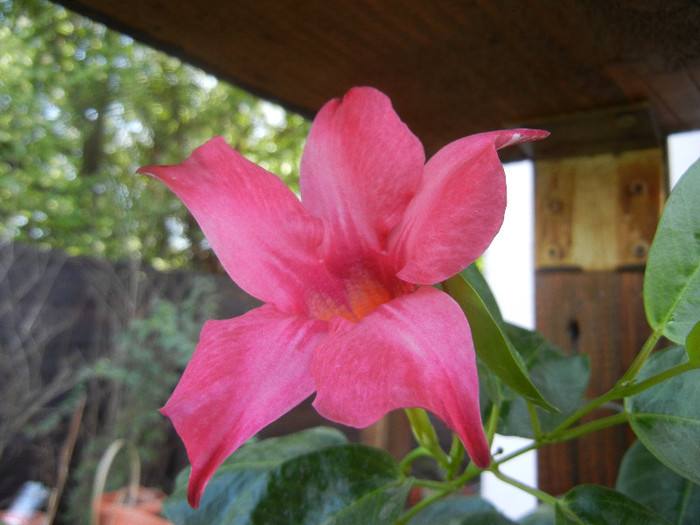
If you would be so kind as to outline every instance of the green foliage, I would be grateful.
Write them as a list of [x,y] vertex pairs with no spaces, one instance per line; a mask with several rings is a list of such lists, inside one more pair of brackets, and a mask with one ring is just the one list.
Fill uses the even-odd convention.
[[698,196],[700,196],[700,161],[696,161],[683,176],[672,192],[664,208],[649,254],[644,285],[644,302],[649,324],[676,344],[683,344],[691,330],[700,319],[700,213],[698,213]]
[[281,176],[293,188],[297,187],[299,160],[309,125],[305,120],[241,91],[173,58],[134,42],[129,38],[44,0],[0,1],[0,224],[0,238],[37,243],[66,250],[71,255],[86,254],[111,258],[139,257],[161,269],[201,265],[209,256],[200,230],[179,200],[161,183],[133,173],[141,165],[178,163],[196,147],[215,135],[221,135],[242,154]]
[[[507,335],[524,361],[530,379],[535,386],[552,405],[558,409],[557,413],[536,408],[542,432],[552,431],[570,415],[582,407],[590,376],[590,363],[587,355],[567,355],[559,348],[537,332],[510,325],[507,326]],[[531,417],[525,399],[517,395],[504,402],[498,432],[505,435],[513,435],[531,438],[535,437],[531,422]]]
[[646,525],[669,525],[669,522],[655,512],[621,493],[605,487],[593,485],[580,485],[570,490],[556,506],[556,525],[578,524],[593,525],[618,525],[623,524]]
[[[630,425],[637,436],[651,453],[672,470],[696,483],[700,483],[700,404],[698,400],[700,392],[700,370],[696,369],[679,374],[625,400],[625,409],[629,416]],[[687,362],[687,355],[683,347],[675,347],[652,354],[638,376],[639,382]]]
[[190,508],[186,501],[188,469],[179,476],[176,491],[165,503],[165,515],[174,522],[183,525],[221,523],[234,524],[345,524],[370,523],[379,525],[394,523],[402,509],[410,486],[410,481],[403,478],[397,463],[385,452],[361,445],[348,445],[342,433],[328,428],[315,428],[289,436],[249,443],[237,450],[217,471],[210,481],[197,511]]
[[482,498],[457,496],[442,500],[426,508],[411,518],[406,524],[410,525],[513,525],[513,523],[498,512],[492,505]]
[[700,321],[698,321],[688,335],[686,339],[686,351],[688,355],[690,361],[694,363],[700,363]]
[[443,289],[457,301],[465,313],[470,324],[476,353],[480,360],[500,379],[508,386],[530,401],[547,409],[555,410],[542,396],[529,379],[521,358],[512,348],[481,298],[469,281],[463,275],[459,274],[443,282]]
[[616,486],[616,490],[630,497],[653,510],[675,525],[694,525],[700,522],[700,486],[680,476],[661,463],[645,448],[641,442],[637,440],[626,453],[622,461]]

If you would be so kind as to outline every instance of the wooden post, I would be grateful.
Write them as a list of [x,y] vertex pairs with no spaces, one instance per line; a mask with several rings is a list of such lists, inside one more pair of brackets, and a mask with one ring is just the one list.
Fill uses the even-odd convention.
[[400,460],[407,455],[413,447],[411,427],[407,417],[402,409],[391,412],[374,424],[360,431],[360,441],[364,444],[383,449],[389,452],[395,459]]
[[[649,114],[644,108],[624,108],[619,110],[535,124],[553,132],[549,143],[534,151],[535,167],[536,317],[538,330],[569,353],[585,353],[591,357],[591,380],[587,395],[591,399],[610,389],[628,367],[650,332],[644,315],[642,295],[644,265],[666,195],[664,150],[658,145]],[[617,426],[572,442],[544,448],[538,455],[539,485],[543,490],[556,495],[565,493],[576,484],[591,483],[614,487],[620,460],[634,437],[626,426]],[[617,407],[603,407],[594,416],[611,415]]]

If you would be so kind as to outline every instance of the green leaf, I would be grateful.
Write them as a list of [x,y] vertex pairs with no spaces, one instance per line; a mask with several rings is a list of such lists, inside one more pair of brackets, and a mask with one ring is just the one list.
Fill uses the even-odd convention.
[[460,273],[469,283],[479,296],[495,321],[502,329],[506,324],[494,295],[488,283],[474,262]]
[[554,508],[546,504],[540,504],[532,513],[520,519],[520,525],[555,525],[555,513]]
[[669,339],[679,344],[683,344],[692,328],[700,318],[700,207],[697,200],[700,195],[700,161],[696,161],[689,169],[677,184],[670,196],[662,214],[649,254],[644,284],[644,302],[648,320],[654,330],[661,331]]
[[[588,525],[618,525],[622,524],[647,525],[669,525],[670,523],[658,514],[625,495],[605,487],[594,485],[580,485],[569,491],[557,505],[555,513],[556,525],[564,525],[581,523]],[[572,518],[572,513],[577,519]]]
[[407,525],[513,525],[515,524],[501,514],[488,502],[482,498],[457,496],[438,501],[427,507],[410,519]]
[[347,440],[341,432],[335,429],[324,427],[318,427],[287,436],[246,443],[227,459],[217,470],[209,482],[201,500],[198,511],[192,510],[187,501],[187,485],[191,468],[184,469],[177,477],[175,491],[164,503],[164,515],[179,525],[214,523],[244,523],[252,512],[256,503],[264,493],[267,481],[271,471],[288,460],[326,448],[346,444]]
[[700,362],[700,320],[693,328],[688,335],[685,345],[688,356],[690,361],[694,363]]
[[527,376],[526,369],[517,353],[513,351],[498,325],[473,287],[462,275],[457,274],[442,283],[444,290],[457,301],[465,313],[470,325],[476,353],[482,362],[508,386],[519,394],[535,404],[549,410],[556,410],[543,397]]
[[[688,371],[673,377],[638,394],[625,399],[625,409],[629,416],[630,425],[637,436],[651,453],[664,464],[679,474],[695,482],[700,484],[700,401],[700,369]],[[673,347],[652,354],[639,373],[637,380],[640,381],[688,361],[687,355],[683,347]]]
[[412,482],[403,477],[397,463],[387,452],[364,445],[346,445],[327,449],[291,460],[282,465],[271,474],[267,487],[267,493],[258,503],[252,516],[252,523],[261,525],[316,524],[333,525],[366,523],[379,524],[393,524],[403,509]]
[[[512,325],[506,325],[508,338],[524,360],[531,381],[547,400],[558,409],[560,413],[554,413],[537,408],[541,429],[545,432],[553,430],[567,417],[581,407],[588,384],[590,375],[590,366],[588,356],[582,355],[567,355],[559,348],[539,333]],[[498,432],[505,435],[514,435],[523,437],[534,438],[529,412],[525,400],[519,396],[509,401],[504,402]]]
[[217,471],[208,484],[198,510],[191,509],[186,500],[186,488],[189,469],[178,476],[176,491],[164,504],[164,515],[178,525],[222,523],[231,524],[312,524],[393,523],[402,510],[411,484],[409,479],[404,478],[395,460],[386,452],[362,445],[347,444],[345,437],[335,429],[317,428],[291,435],[247,444],[233,454]]
[[624,455],[620,468],[616,488],[620,492],[647,506],[668,520],[675,525],[695,525],[700,523],[700,486],[680,476],[658,461],[643,445],[640,441],[636,441]]

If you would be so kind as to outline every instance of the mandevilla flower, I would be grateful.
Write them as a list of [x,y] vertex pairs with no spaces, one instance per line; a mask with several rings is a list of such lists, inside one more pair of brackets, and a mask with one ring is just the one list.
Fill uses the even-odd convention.
[[313,122],[301,163],[300,200],[277,177],[239,155],[220,138],[212,139],[179,165],[143,167],[138,172],[152,174],[170,187],[190,209],[229,276],[244,290],[266,304],[237,318],[206,322],[196,350],[171,398],[161,411],[170,418],[186,446],[192,466],[187,500],[196,508],[208,480],[226,457],[252,436],[315,392],[314,408],[327,419],[355,427],[366,427],[397,408],[419,407],[431,411],[459,435],[476,466],[487,467],[491,456],[481,423],[475,355],[468,322],[456,301],[433,285],[461,271],[482,254],[502,225],[506,201],[504,173],[496,149],[546,136],[545,132],[520,129],[479,134],[451,142],[426,163],[422,144],[399,119],[386,96],[373,88],[356,88],[325,105]]

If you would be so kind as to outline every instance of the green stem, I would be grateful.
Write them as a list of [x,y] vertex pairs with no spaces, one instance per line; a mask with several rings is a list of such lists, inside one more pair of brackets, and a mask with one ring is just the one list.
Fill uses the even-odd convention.
[[613,389],[613,390],[619,386],[624,386],[636,377],[636,376],[646,361],[656,345],[662,334],[662,330],[657,329],[651,334],[645,342],[642,348],[635,358],[633,362],[625,373],[620,379]]
[[414,435],[419,445],[428,451],[437,461],[443,469],[448,470],[450,466],[450,461],[447,455],[440,447],[439,440],[432,424],[425,410],[420,408],[406,408],[405,412],[409,420]]
[[539,440],[542,435],[542,432],[539,417],[536,411],[534,404],[527,400],[527,407],[529,416],[535,439]]
[[628,397],[637,394],[662,382],[688,371],[695,369],[700,368],[700,363],[686,362],[675,366],[638,383],[628,385],[622,389],[622,395],[618,397]]
[[494,461],[494,466],[497,467],[521,455],[540,448],[547,443],[541,442],[533,442],[528,445],[521,448],[511,453],[506,456],[495,462]]
[[448,495],[448,494],[457,489],[443,489],[444,490],[440,490],[426,497],[404,512],[404,514],[397,520],[396,525],[405,525],[409,519],[434,502]]
[[446,474],[446,478],[449,482],[453,480],[464,458],[465,453],[465,449],[459,437],[456,433],[453,433],[451,446],[449,455],[450,467]]
[[598,419],[575,427],[567,431],[563,431],[557,435],[556,442],[563,442],[577,438],[611,426],[624,423],[628,421],[628,415],[625,413],[621,413]]
[[551,432],[550,431],[549,436],[553,436],[563,431],[582,417],[593,410],[608,402],[621,397],[614,389],[593,400],[583,407],[569,416]]
[[419,447],[415,449],[410,452],[403,458],[399,464],[401,470],[404,474],[408,475],[410,468],[411,463],[420,457],[433,457],[432,453],[420,445]]
[[496,432],[497,426],[498,421],[500,416],[500,406],[495,403],[492,406],[487,423],[485,429],[485,435],[490,446],[493,441]]
[[417,486],[427,488],[438,491],[451,491],[452,489],[451,484],[439,481],[417,478],[413,479],[413,486]]
[[515,487],[535,497],[541,501],[553,507],[555,506],[558,500],[553,496],[545,492],[522,483],[500,472],[497,466],[493,466],[487,470],[494,474],[498,479]]
[[575,422],[586,414],[608,402],[637,394],[662,382],[675,376],[690,370],[700,367],[700,364],[687,362],[675,366],[669,369],[638,383],[619,382],[613,389],[590,402],[567,418],[551,432],[549,434],[550,441]]

